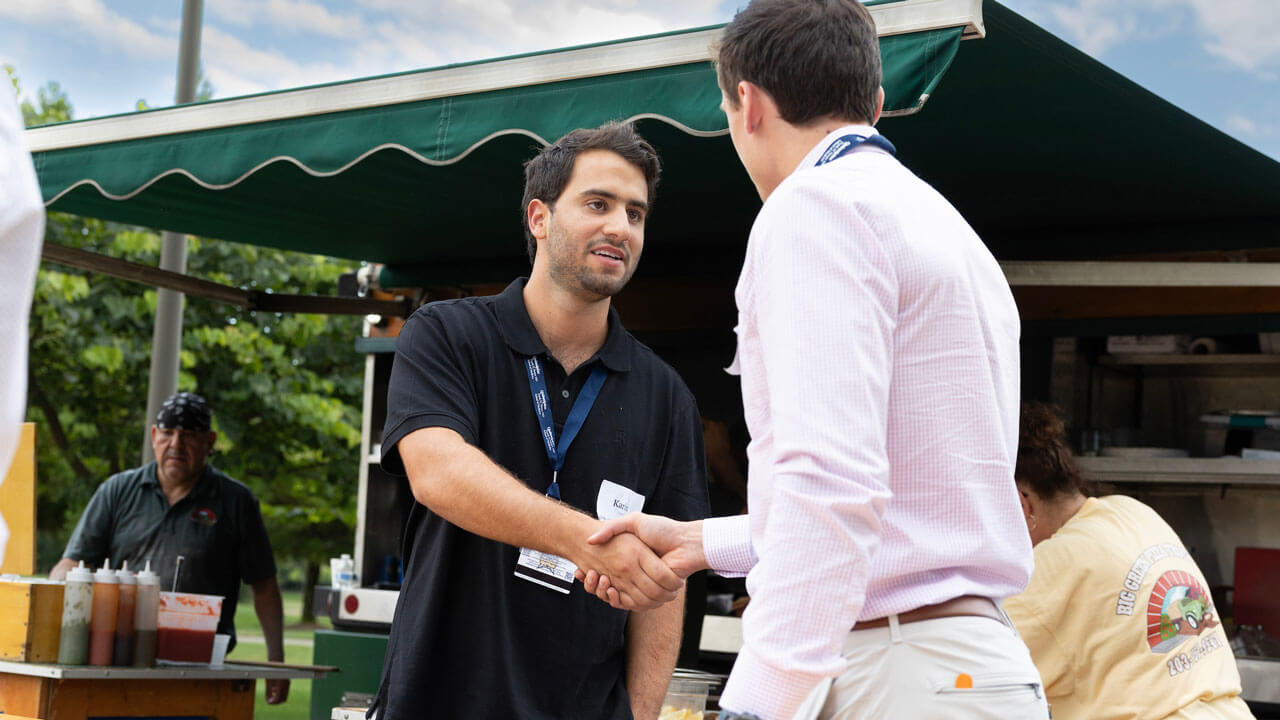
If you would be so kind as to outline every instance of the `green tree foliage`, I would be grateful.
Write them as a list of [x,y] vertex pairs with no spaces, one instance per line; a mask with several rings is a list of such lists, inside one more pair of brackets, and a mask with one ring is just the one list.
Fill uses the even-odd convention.
[[[350,549],[355,517],[363,360],[352,345],[361,328],[358,317],[253,312],[190,296],[186,302],[179,388],[204,394],[213,406],[218,439],[212,463],[251,487],[260,499],[277,558],[302,560],[313,568],[328,557]],[[43,569],[57,560],[83,508],[98,484],[112,473],[138,465],[147,420],[145,410],[156,295],[154,288],[45,262],[39,271],[31,317],[29,420],[38,423],[38,552]],[[339,274],[353,269],[350,262],[235,243],[190,238],[187,273],[215,282],[265,291],[333,295]],[[157,232],[54,212],[48,214],[46,241],[152,266],[158,265],[161,240]],[[40,90],[27,118],[29,125],[70,118],[70,104],[54,83]]]

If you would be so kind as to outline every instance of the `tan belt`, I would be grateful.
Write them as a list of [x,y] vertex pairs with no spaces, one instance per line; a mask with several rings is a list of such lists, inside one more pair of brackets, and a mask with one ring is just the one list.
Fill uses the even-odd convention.
[[[919,607],[898,615],[898,622],[902,624],[949,617],[968,616],[986,617],[1003,623],[1004,620],[991,599],[978,596],[961,596],[941,603]],[[857,622],[853,627],[854,631],[885,627],[889,625],[888,616],[879,618]]]

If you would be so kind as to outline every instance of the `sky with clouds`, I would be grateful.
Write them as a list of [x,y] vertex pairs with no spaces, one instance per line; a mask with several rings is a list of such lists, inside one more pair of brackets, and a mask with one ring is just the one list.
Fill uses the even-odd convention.
[[[201,54],[204,74],[219,98],[726,22],[745,0],[339,0],[205,0]],[[1280,0],[1006,0],[1006,5],[1183,109],[1276,159],[1280,159]],[[49,80],[60,83],[80,118],[131,111],[140,99],[152,106],[172,104],[182,4],[179,0],[0,0],[0,63],[14,66],[26,99]]]

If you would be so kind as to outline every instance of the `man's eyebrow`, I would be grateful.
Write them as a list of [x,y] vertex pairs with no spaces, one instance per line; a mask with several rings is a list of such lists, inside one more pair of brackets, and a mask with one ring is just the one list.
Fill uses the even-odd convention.
[[[589,188],[580,193],[580,197],[596,196],[605,198],[616,202],[620,199],[617,194],[606,190]],[[643,212],[648,212],[649,206],[647,202],[639,199],[632,199],[625,202],[627,206],[639,209]]]

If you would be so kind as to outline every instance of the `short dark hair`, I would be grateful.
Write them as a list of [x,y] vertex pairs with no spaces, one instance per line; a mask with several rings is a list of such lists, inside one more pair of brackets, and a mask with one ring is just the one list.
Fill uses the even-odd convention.
[[882,71],[877,31],[869,11],[857,0],[755,0],[739,12],[725,28],[717,47],[717,73],[720,86],[732,107],[738,108],[737,85],[744,80],[764,89],[777,105],[783,121],[800,126],[825,117],[869,123],[875,120]]
[[579,155],[589,150],[607,150],[615,153],[639,169],[644,175],[647,185],[647,202],[652,210],[660,172],[660,164],[655,149],[637,133],[632,123],[614,121],[593,129],[576,129],[545,148],[536,156],[525,163],[525,187],[521,208],[529,258],[532,264],[536,254],[536,241],[528,225],[528,206],[536,198],[553,207],[567,186]]
[[1093,487],[1081,478],[1071,450],[1066,441],[1065,426],[1056,407],[1045,403],[1026,403],[1021,406],[1018,449],[1015,471],[1015,480],[1030,489],[1043,499],[1047,500],[1076,494],[1093,495]]

